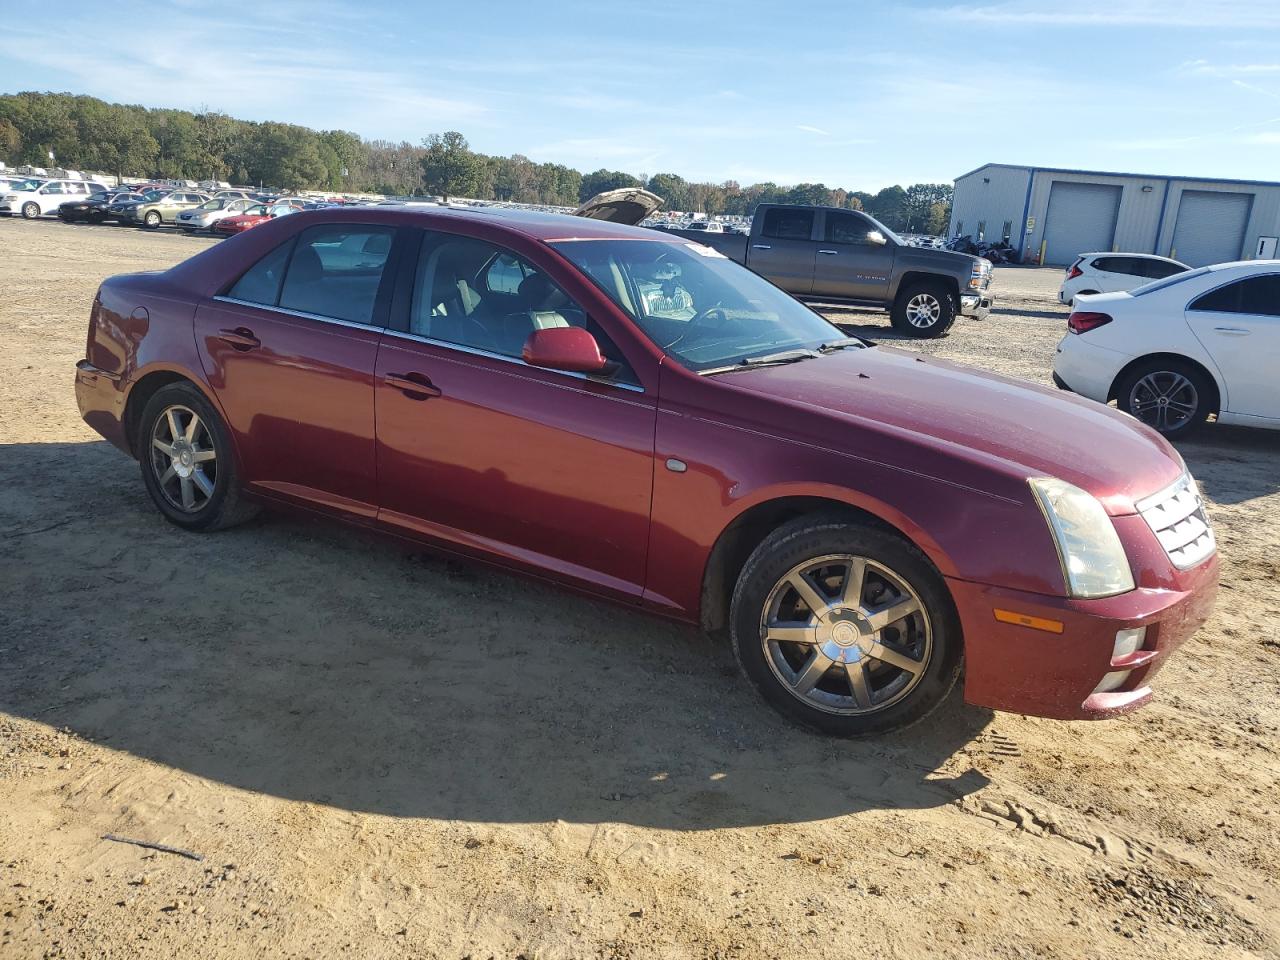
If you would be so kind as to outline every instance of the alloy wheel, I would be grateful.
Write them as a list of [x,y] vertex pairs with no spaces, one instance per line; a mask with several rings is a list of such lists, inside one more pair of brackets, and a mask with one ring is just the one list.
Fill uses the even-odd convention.
[[865,715],[884,710],[907,697],[924,676],[933,652],[933,635],[928,613],[918,593],[901,575],[869,557],[834,555],[807,560],[788,571],[771,590],[761,618],[760,636],[768,666],[787,691],[811,708],[837,715]]
[[196,513],[206,505],[213,496],[217,477],[217,456],[210,431],[195,411],[183,405],[173,405],[166,408],[154,423],[151,440],[150,463],[160,491],[172,506],[187,513]]
[[1129,408],[1133,415],[1158,431],[1163,432],[1177,430],[1187,424],[1198,408],[1200,399],[1194,383],[1183,374],[1173,371],[1155,371],[1139,379],[1131,389],[1129,397]]
[[905,312],[907,320],[915,327],[923,329],[933,326],[939,321],[942,311],[942,305],[935,295],[927,293],[918,293],[908,301]]

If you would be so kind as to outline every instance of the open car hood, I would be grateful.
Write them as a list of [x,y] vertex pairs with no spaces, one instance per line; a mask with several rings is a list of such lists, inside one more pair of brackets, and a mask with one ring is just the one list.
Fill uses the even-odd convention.
[[600,193],[594,196],[581,205],[573,214],[577,216],[629,225],[637,225],[663,205],[663,199],[652,193],[640,188],[623,188]]

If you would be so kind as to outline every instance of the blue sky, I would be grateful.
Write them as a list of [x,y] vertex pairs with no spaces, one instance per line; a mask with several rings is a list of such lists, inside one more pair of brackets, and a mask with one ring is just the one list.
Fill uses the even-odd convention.
[[370,138],[417,141],[431,131],[461,129],[477,150],[635,173],[673,172],[698,180],[817,182],[858,190],[921,181],[946,181],[987,161],[1253,179],[1280,179],[1280,6],[1269,0],[1086,0],[892,3],[725,0],[657,0],[619,5],[583,0],[456,2],[263,0],[259,5],[69,1],[8,18],[0,39],[0,91],[63,90],[149,106],[220,109],[241,118],[348,129]]

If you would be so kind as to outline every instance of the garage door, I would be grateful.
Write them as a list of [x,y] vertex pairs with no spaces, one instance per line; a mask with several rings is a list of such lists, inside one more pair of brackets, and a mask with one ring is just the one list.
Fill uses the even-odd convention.
[[1172,244],[1172,257],[1194,266],[1199,266],[1241,259],[1245,233],[1251,211],[1253,194],[1204,191],[1184,191],[1181,196]]
[[1080,253],[1098,251],[1110,251],[1113,245],[1121,190],[1118,186],[1057,181],[1052,183],[1045,225],[1045,260],[1046,264],[1065,265],[1072,263]]

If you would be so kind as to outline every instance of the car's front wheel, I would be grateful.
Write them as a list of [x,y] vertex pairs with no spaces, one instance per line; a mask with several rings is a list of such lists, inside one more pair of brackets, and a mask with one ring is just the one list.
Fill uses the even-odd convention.
[[148,211],[144,218],[144,224],[149,228],[156,228],[161,224],[162,220],[161,214],[156,211]]
[[22,216],[27,219],[38,219],[41,215],[41,210],[39,206],[35,201],[24,203],[21,209]]
[[954,323],[958,312],[955,298],[944,284],[932,282],[921,282],[910,285],[900,293],[893,306],[891,313],[891,321],[894,328],[900,332],[914,338],[934,338],[944,336]]
[[1127,371],[1116,384],[1115,394],[1119,408],[1140,420],[1171,440],[1188,435],[1205,422],[1213,408],[1214,387],[1208,377],[1192,364],[1172,358],[1147,361]]
[[750,556],[737,582],[730,609],[732,643],[740,666],[767,702],[789,718],[828,734],[850,737],[878,734],[906,727],[924,718],[947,698],[958,676],[962,643],[958,615],[941,575],[918,549],[894,533],[838,517],[803,517],[784,525],[767,537]]
[[173,523],[189,530],[212,531],[240,524],[258,512],[256,506],[243,500],[228,430],[216,411],[197,388],[185,382],[162,387],[147,402],[138,425],[136,447],[145,487],[158,509]]

